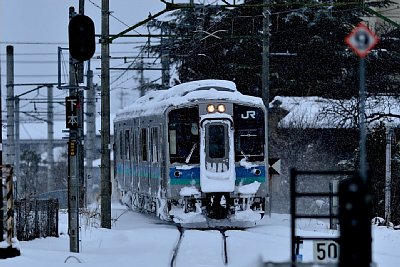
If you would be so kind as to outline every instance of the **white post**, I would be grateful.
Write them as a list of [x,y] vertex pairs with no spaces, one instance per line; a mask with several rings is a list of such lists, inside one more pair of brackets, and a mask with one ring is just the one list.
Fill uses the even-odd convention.
[[388,227],[391,219],[391,143],[393,130],[391,127],[391,125],[387,124],[386,127],[386,161],[385,182],[385,218],[386,224]]

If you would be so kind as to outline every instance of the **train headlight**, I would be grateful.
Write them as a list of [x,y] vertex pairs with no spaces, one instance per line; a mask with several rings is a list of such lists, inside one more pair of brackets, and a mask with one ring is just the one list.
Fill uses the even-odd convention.
[[225,112],[226,108],[225,109],[225,105],[221,104],[220,103],[217,107],[218,112],[222,113]]
[[215,111],[215,106],[213,104],[209,104],[207,107],[207,111],[210,113],[214,113]]

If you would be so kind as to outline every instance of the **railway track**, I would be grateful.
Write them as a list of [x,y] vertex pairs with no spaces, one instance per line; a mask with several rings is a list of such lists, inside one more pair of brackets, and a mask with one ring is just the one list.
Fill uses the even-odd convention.
[[[177,260],[179,256],[179,253],[181,249],[182,243],[185,238],[185,234],[196,231],[207,232],[215,231],[216,230],[195,229],[186,229],[180,226],[176,226],[180,234],[176,244],[175,245],[172,252],[172,255],[170,263],[170,267],[176,267]],[[221,236],[222,241],[221,250],[222,260],[223,264],[227,265],[228,263],[228,258],[227,237],[225,233],[227,231],[223,229],[220,229],[218,230]]]
[[173,250],[172,256],[170,264],[170,267],[175,267],[177,257],[180,246],[184,235],[184,233],[185,229],[179,226],[177,227],[180,233],[179,238]]

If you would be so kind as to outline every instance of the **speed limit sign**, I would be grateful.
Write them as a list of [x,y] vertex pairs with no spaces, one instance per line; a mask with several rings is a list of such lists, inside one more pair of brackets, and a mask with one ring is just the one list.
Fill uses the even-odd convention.
[[379,39],[365,24],[361,23],[349,34],[348,34],[346,38],[345,37],[345,42],[350,46],[359,57],[364,58],[373,47],[378,43]]
[[313,243],[313,259],[315,263],[331,263],[338,262],[339,254],[339,247],[338,243],[332,240],[315,240]]

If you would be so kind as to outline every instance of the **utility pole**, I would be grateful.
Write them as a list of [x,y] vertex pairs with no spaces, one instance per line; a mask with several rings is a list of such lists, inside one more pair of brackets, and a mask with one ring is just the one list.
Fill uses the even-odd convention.
[[[6,101],[7,111],[7,162],[13,166],[15,163],[15,155],[14,132],[14,76],[14,47],[10,45],[6,47],[7,59],[7,85],[6,83],[7,91],[7,97]],[[17,188],[16,190],[18,190],[18,186]]]
[[92,189],[93,183],[93,164],[95,151],[95,144],[96,134],[95,129],[96,107],[95,102],[96,104],[96,94],[95,89],[93,85],[93,71],[90,70],[90,61],[88,61],[87,80],[87,85],[88,89],[86,92],[87,112],[86,113],[87,131],[85,144],[86,146],[86,172],[85,176],[86,182],[86,201],[90,201],[94,200],[93,195]]
[[[263,49],[262,56],[262,98],[267,112],[265,116],[266,124],[269,125],[269,64],[269,45],[270,33],[269,29],[270,19],[270,14],[269,10],[270,0],[263,0],[263,32],[262,45]],[[269,215],[271,215],[271,211],[270,186],[270,180],[267,183],[267,197],[266,197],[268,204]],[[269,126],[265,130],[265,155],[268,162],[268,157],[269,153],[268,148],[268,132]],[[268,168],[266,168],[266,179],[270,177],[268,173]]]
[[[20,115],[19,117],[20,111],[20,100],[19,96],[14,96],[14,120],[15,140],[15,149],[14,147],[15,159],[14,174],[19,180],[20,176]],[[24,183],[25,183],[24,188],[28,188],[26,186],[26,177]],[[25,199],[26,197],[26,190],[24,193]],[[36,189],[35,185],[32,187]],[[34,182],[36,181],[31,181]]]
[[167,47],[167,38],[163,36],[166,35],[170,35],[170,26],[165,22],[161,22],[161,34],[162,36],[160,41],[161,51],[161,56],[162,76],[162,87],[163,89],[167,89],[169,88],[170,74],[170,67],[169,60],[170,62],[169,54],[169,50]]
[[[66,105],[67,110],[69,109],[74,110],[73,115],[75,120],[71,125],[69,132],[68,161],[68,229],[70,240],[70,252],[79,252],[79,198],[80,200],[79,176],[78,169],[79,165],[78,161],[79,155],[79,136],[78,130],[79,126],[79,112],[77,111],[79,104],[78,92],[77,86],[75,61],[70,55],[69,64],[69,98],[67,98]],[[76,13],[74,7],[69,7],[69,16],[70,20]],[[68,118],[69,114],[67,114],[67,125],[68,123]]]
[[69,16],[70,20],[68,26],[69,42],[70,66],[69,97],[66,98],[66,126],[69,130],[68,155],[68,195],[70,250],[72,252],[79,252],[79,209],[84,206],[86,198],[85,186],[84,155],[84,92],[80,89],[85,88],[78,85],[83,82],[83,71],[84,67],[83,62],[89,60],[93,55],[95,51],[95,40],[94,23],[90,18],[84,15],[84,0],[79,0],[79,14],[76,14],[74,7],[69,7]]
[[140,73],[140,78],[139,82],[140,88],[140,96],[144,96],[145,95],[145,91],[144,74],[144,64],[143,57],[141,57],[140,66],[139,75]]
[[47,137],[48,135],[47,146],[47,191],[49,192],[53,190],[54,188],[54,180],[55,178],[53,174],[54,162],[53,140],[54,138],[54,123],[53,100],[53,86],[48,84],[47,89],[47,128],[48,132]]
[[110,160],[110,150],[111,146],[110,141],[110,96],[109,89],[110,85],[109,64],[110,66],[109,57],[109,0],[102,0],[102,11],[101,42],[101,227],[111,229],[111,183]]

